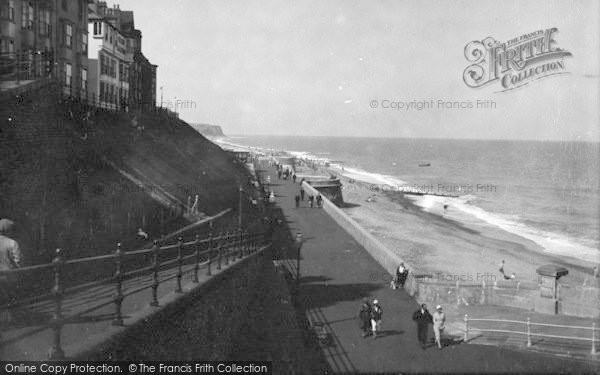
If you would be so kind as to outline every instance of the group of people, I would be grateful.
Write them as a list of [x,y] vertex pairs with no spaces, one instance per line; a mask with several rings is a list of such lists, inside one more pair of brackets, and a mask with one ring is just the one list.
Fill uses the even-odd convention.
[[[412,318],[416,324],[417,330],[417,338],[423,350],[427,347],[429,325],[433,323],[433,328],[436,346],[442,350],[442,335],[444,331],[446,318],[441,305],[437,305],[435,313],[430,314],[426,304],[422,304],[419,309],[413,313]],[[365,298],[360,308],[358,315],[359,323],[359,327],[362,332],[362,337],[365,338],[371,335],[376,339],[381,333],[381,325],[383,310],[377,299],[373,300],[372,304]]]
[[425,349],[427,345],[429,324],[433,324],[433,328],[435,339],[435,343],[439,349],[442,349],[442,334],[445,328],[445,324],[446,318],[441,305],[437,305],[436,310],[432,316],[427,309],[427,305],[423,303],[418,310],[414,312],[412,318],[415,322],[417,326],[417,334],[418,340],[421,345],[422,349]]
[[295,184],[297,176],[296,175],[293,171],[286,167],[285,171],[284,169],[283,171],[283,167],[280,163],[276,165],[278,179],[282,179],[286,180],[289,178],[291,178]]
[[[323,199],[321,195],[317,194],[316,198],[312,195],[308,195],[308,200],[310,209],[311,208],[313,208],[316,200],[317,207],[321,208],[323,203]],[[300,201],[304,201],[305,193],[303,189],[301,187],[300,194],[296,195],[294,199],[295,199],[295,205],[297,209],[300,205]]]
[[[437,305],[435,313],[430,314],[427,308],[426,304],[422,304],[418,310],[413,313],[412,318],[417,327],[417,338],[423,349],[425,349],[428,341],[428,333],[429,325],[433,323],[433,328],[435,339],[435,343],[439,349],[442,349],[442,336],[445,326],[446,318],[441,305]],[[371,335],[376,338],[381,326],[382,310],[377,299],[371,305],[366,298],[362,304],[358,314],[360,328],[362,331],[363,338]],[[391,283],[392,289],[403,289],[407,279],[409,271],[402,261],[396,270],[396,274]]]
[[369,299],[365,299],[360,309],[359,314],[359,325],[362,332],[363,338],[364,338],[372,334],[373,337],[376,338],[381,326],[381,322],[383,311],[379,304],[378,300],[375,299],[371,305],[368,300]]

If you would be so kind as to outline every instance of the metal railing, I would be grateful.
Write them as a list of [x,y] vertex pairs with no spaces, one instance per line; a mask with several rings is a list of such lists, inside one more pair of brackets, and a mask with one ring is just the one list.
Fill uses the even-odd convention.
[[[591,327],[538,323],[531,322],[529,317],[526,321],[496,319],[470,318],[465,313],[464,320],[464,341],[468,343],[470,331],[524,335],[527,341],[526,347],[532,347],[532,336],[538,337],[559,339],[566,340],[572,340],[587,341],[591,342],[591,349],[590,353],[597,356],[596,345],[597,338],[596,333],[596,324],[592,323]],[[550,327],[564,329],[591,331],[590,337],[572,336],[558,335],[534,332],[530,331],[532,326],[545,327]],[[506,324],[524,326],[525,330],[494,329],[486,328],[475,328],[471,326],[472,322],[482,322]]]
[[50,53],[29,51],[31,52],[26,52],[0,53],[0,81],[15,81],[18,83],[22,81],[33,80],[41,78],[51,77],[54,61]]
[[[181,236],[177,237],[177,243],[167,244],[167,239],[182,233],[178,231],[158,240],[154,240],[151,248],[129,251],[124,251],[118,242],[115,252],[110,254],[68,260],[64,258],[62,250],[58,248],[52,262],[0,272],[0,278],[22,273],[37,272],[46,269],[52,272],[52,284],[49,292],[19,300],[10,304],[7,309],[48,301],[53,311],[50,323],[43,325],[42,329],[52,328],[53,332],[53,343],[48,355],[50,359],[64,359],[64,352],[61,345],[61,332],[64,325],[85,314],[114,304],[114,318],[111,325],[123,326],[122,304],[125,298],[151,288],[149,296],[149,306],[158,306],[158,287],[167,281],[176,280],[174,293],[182,293],[182,278],[185,273],[192,273],[192,283],[199,283],[199,275],[201,267],[205,268],[207,276],[211,276],[214,269],[219,270],[233,262],[256,252],[264,245],[266,236],[262,233],[253,233],[239,229],[221,232],[214,237],[211,228],[206,238],[201,239],[199,234],[195,234],[192,239],[186,240]],[[69,287],[65,283],[65,266],[95,263],[112,259],[114,263],[114,272],[112,276]],[[103,301],[98,301],[69,316],[64,315],[63,304],[67,297],[101,286],[110,286],[114,287],[113,297]],[[124,272],[123,265],[124,259],[150,255],[152,260],[150,265]],[[151,276],[151,282],[141,283],[127,290],[123,288],[124,281],[141,280],[143,276]],[[228,209],[212,217],[204,219],[197,224],[211,223],[231,210]],[[164,261],[159,260],[161,255],[166,253],[177,256]],[[171,270],[171,274],[165,275],[161,271]],[[185,250],[192,250],[191,254],[184,254]]]

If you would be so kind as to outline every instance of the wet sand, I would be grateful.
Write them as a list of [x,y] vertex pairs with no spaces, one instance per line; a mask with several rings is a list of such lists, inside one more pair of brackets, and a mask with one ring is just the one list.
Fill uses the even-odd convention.
[[[427,212],[401,193],[374,191],[368,183],[351,180],[341,175],[339,170],[321,167],[318,172],[325,175],[333,174],[339,177],[343,185],[343,195],[346,206],[343,210],[408,264],[414,273],[431,274],[436,280],[472,282],[477,283],[507,282],[499,271],[501,260],[505,261],[505,274],[515,273],[515,282],[536,287],[538,282],[537,267],[547,264],[555,264],[564,266],[569,270],[569,274],[561,279],[562,283],[573,285],[591,284],[593,264],[576,258],[563,257],[544,252],[543,248],[534,242],[475,219],[468,224],[451,219],[453,207],[449,206],[447,214],[441,209]],[[307,174],[318,174],[310,169],[305,170]]]

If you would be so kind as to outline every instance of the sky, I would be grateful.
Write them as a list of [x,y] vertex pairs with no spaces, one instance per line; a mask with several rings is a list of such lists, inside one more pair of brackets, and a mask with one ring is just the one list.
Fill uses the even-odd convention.
[[[163,105],[177,110],[186,122],[220,125],[226,134],[237,134],[495,139],[515,139],[600,141],[600,0],[528,1],[330,0],[170,0],[120,0],[121,9],[135,11],[135,26],[143,32],[143,53],[158,67],[158,87],[162,87]],[[463,83],[463,72],[471,64],[465,57],[465,45],[491,37],[502,42],[536,31],[553,27],[559,30],[554,36],[557,46],[573,54],[563,60],[567,73],[537,80],[518,89],[501,92],[502,87],[497,83],[474,89]],[[430,108],[394,109],[394,102],[431,102]],[[477,109],[477,100],[491,105]],[[460,103],[470,103],[474,108],[460,108]],[[160,103],[160,88],[156,93]]]

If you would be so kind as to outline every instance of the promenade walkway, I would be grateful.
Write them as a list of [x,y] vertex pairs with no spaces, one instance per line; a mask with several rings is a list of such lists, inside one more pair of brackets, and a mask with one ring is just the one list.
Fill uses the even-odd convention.
[[[562,359],[549,355],[490,346],[449,342],[442,351],[431,345],[423,351],[417,341],[416,328],[411,318],[418,305],[405,291],[389,289],[389,277],[384,269],[347,233],[339,226],[321,209],[308,207],[308,201],[301,202],[301,208],[295,208],[294,196],[300,192],[300,185],[287,180],[278,180],[274,168],[268,169],[277,203],[292,234],[302,232],[305,241],[301,250],[300,283],[299,300],[313,325],[322,325],[325,336],[320,345],[329,366],[335,372],[411,372],[463,372],[480,373],[485,372],[598,373],[600,369],[598,362]],[[375,340],[371,337],[362,338],[356,318],[361,302],[365,298],[379,300],[383,310],[382,335]],[[295,251],[289,249],[279,249],[280,254],[287,256],[287,263],[291,273],[295,274]]]

